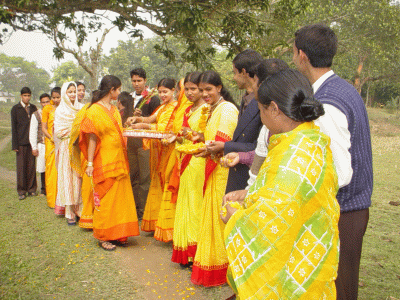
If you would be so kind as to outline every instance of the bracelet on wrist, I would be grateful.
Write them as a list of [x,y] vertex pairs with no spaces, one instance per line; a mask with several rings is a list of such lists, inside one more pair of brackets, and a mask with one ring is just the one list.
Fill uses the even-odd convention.
[[93,162],[87,162],[87,167],[93,167]]

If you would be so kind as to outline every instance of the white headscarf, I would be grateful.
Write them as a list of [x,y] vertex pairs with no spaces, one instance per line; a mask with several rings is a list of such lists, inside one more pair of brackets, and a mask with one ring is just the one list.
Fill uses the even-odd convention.
[[75,82],[70,82],[64,83],[61,89],[61,101],[55,112],[54,127],[54,132],[57,137],[61,139],[68,137],[71,131],[72,125],[74,120],[77,113],[84,105],[84,104],[78,102],[77,93],[75,99],[74,103],[73,105],[66,92],[71,83],[76,87]]

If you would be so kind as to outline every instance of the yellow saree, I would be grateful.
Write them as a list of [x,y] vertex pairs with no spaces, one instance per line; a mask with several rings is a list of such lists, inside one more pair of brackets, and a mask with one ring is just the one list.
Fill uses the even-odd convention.
[[[46,193],[47,203],[50,208],[54,208],[55,206],[57,191],[57,169],[55,163],[55,146],[53,141],[45,137],[45,156],[46,166],[45,175]],[[51,104],[44,107],[42,113],[42,123],[46,123],[48,130],[49,134],[53,137],[53,129],[54,121],[55,107]]]
[[[220,211],[227,181],[228,173],[228,169],[222,167],[219,163],[214,161],[210,157],[206,159],[204,193],[204,197],[201,210],[200,223],[200,229],[198,236],[197,250],[194,261],[191,281],[195,284],[206,286],[216,286],[226,283],[226,273],[228,265],[228,260],[225,248],[223,236],[224,225],[220,218]],[[225,142],[231,140],[237,124],[238,114],[237,108],[231,102],[222,102],[216,107],[208,121],[204,134],[206,141],[210,140],[221,141]]]
[[[169,146],[172,149],[167,164],[164,175],[164,179],[163,194],[160,206],[160,210],[155,229],[154,238],[159,241],[168,242],[172,241],[173,237],[175,215],[176,211],[176,202],[172,200],[172,192],[168,189],[170,180],[173,175],[174,167],[178,164],[177,153],[174,149],[175,145],[173,144]],[[184,93],[183,78],[180,82],[180,92],[175,109],[170,118],[170,124],[172,123],[171,129],[175,134],[179,132],[182,126],[183,119],[186,108],[191,105]],[[169,126],[167,130],[171,127]]]
[[[200,216],[203,199],[203,190],[205,171],[205,159],[200,157],[195,157],[189,154],[178,154],[178,167],[180,174],[179,184],[178,189],[178,193],[176,205],[176,215],[174,224],[173,241],[173,248],[172,261],[181,264],[188,264],[188,262],[193,262],[196,252],[200,221]],[[189,127],[195,131],[199,131],[199,122],[201,114],[201,109],[205,104],[192,113],[189,107],[186,111],[187,116],[184,119],[183,127]],[[184,140],[184,144],[192,144],[191,140]]]
[[94,169],[93,174],[94,190],[99,196],[100,201],[99,205],[95,207],[93,218],[93,234],[95,238],[103,241],[116,240],[122,240],[130,236],[134,236],[139,235],[139,230],[134,199],[129,176],[129,168],[126,151],[126,147],[122,135],[122,128],[121,117],[117,109],[113,105],[109,111],[103,106],[96,103],[89,107],[81,124],[81,131],[79,143],[82,152],[87,160],[88,138],[89,133],[95,134],[97,138],[95,153],[93,163]]
[[[156,231],[156,224],[159,216],[161,203],[163,197],[165,181],[165,176],[169,158],[174,149],[174,145],[164,146],[158,139],[150,139],[150,171],[151,181],[141,226],[141,230],[148,232]],[[152,129],[160,131],[168,131],[172,128],[173,113],[177,105],[177,101],[173,101],[165,105],[161,105],[155,112],[157,116],[157,123],[151,125]]]
[[319,131],[313,122],[307,122],[289,132],[272,136],[268,148],[268,155],[253,185],[250,189],[244,203],[245,208],[235,212],[225,226],[225,240],[229,261],[228,281],[240,299],[336,299],[335,281],[338,263],[338,222],[340,211],[335,197],[338,189],[337,177],[329,145],[330,139]]

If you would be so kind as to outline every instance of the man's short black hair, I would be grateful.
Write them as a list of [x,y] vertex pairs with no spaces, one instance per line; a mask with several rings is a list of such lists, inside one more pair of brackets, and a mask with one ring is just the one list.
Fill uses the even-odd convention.
[[236,55],[237,56],[233,59],[233,63],[236,69],[240,72],[241,72],[243,68],[247,73],[249,73],[250,77],[253,77],[255,75],[250,73],[251,67],[255,65],[256,65],[263,60],[263,58],[261,54],[256,51],[252,49],[247,49]]
[[142,68],[136,68],[132,70],[131,69],[130,76],[132,79],[132,76],[136,75],[144,79],[146,79],[146,73],[144,69]]
[[55,86],[57,87],[54,87],[51,91],[51,95],[54,93],[59,93],[57,94],[61,95],[61,87]]
[[269,76],[273,75],[285,69],[289,68],[288,64],[284,61],[280,59],[274,58],[270,58],[272,59],[266,59],[262,61],[258,64],[252,67],[251,70],[258,78],[259,80],[259,85],[263,81]]
[[50,95],[46,93],[44,93],[40,95],[39,100],[41,101],[42,98],[49,97],[47,98],[51,99]]
[[312,24],[304,27],[295,32],[295,45],[298,50],[302,50],[307,56],[309,60],[311,65],[315,68],[324,68],[332,66],[333,59],[336,53],[338,41],[336,36],[333,30],[327,26],[323,24]]
[[24,87],[22,88],[20,93],[22,94],[20,95],[25,94],[32,94],[30,88],[28,87]]

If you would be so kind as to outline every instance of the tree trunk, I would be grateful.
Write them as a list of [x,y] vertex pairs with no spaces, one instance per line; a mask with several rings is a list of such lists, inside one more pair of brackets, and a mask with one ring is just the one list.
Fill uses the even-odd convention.
[[367,55],[363,55],[365,56],[360,57],[357,69],[356,70],[354,81],[354,86],[361,95],[361,91],[363,83],[362,84],[361,78],[361,74],[363,70],[363,66],[365,61],[367,57]]

